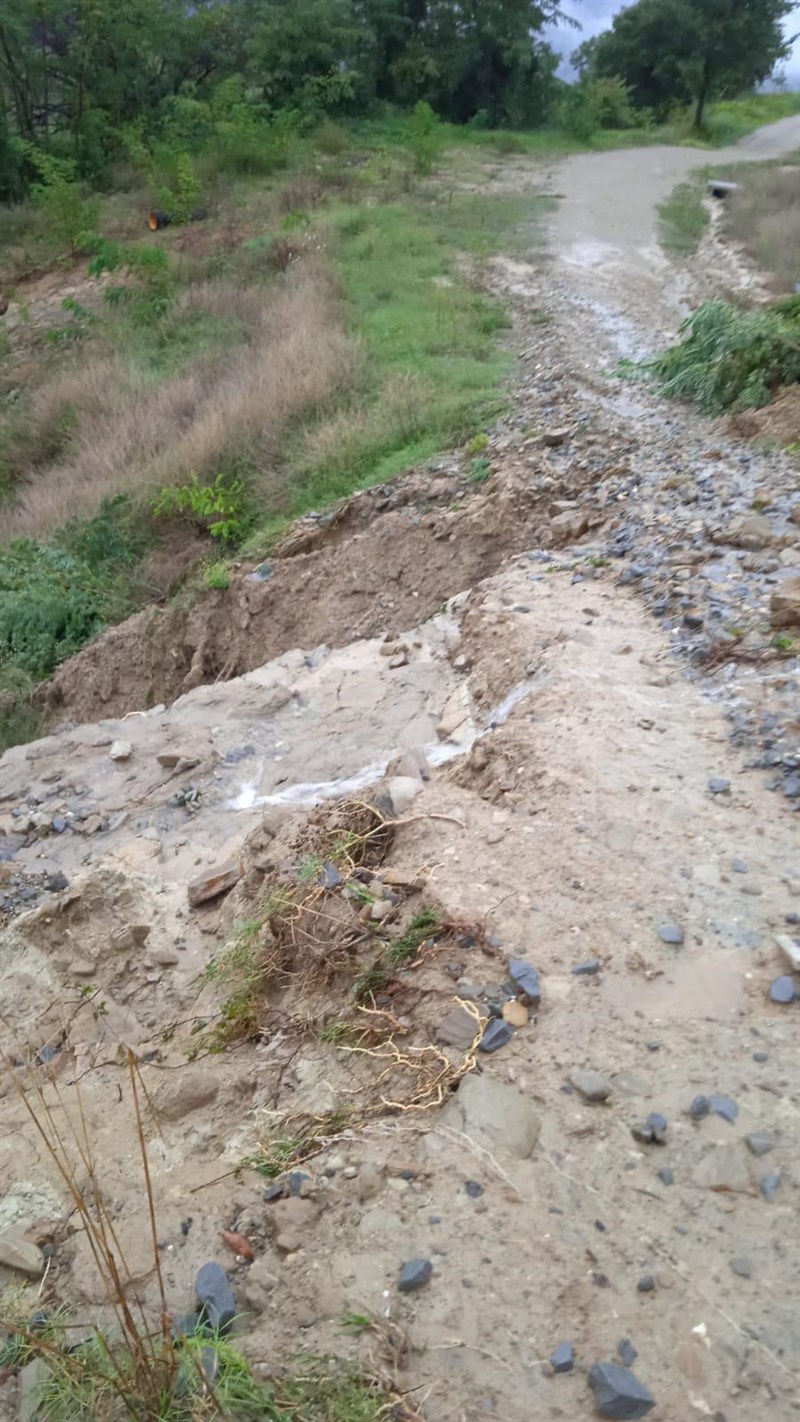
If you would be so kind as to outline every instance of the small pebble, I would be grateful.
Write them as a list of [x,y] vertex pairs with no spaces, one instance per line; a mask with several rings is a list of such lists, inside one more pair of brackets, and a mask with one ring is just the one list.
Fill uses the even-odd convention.
[[710,1108],[713,1113],[721,1117],[731,1123],[735,1123],[738,1116],[738,1105],[733,1099],[725,1095],[713,1094],[709,1099]]
[[747,1146],[751,1153],[757,1157],[761,1157],[771,1152],[777,1145],[777,1139],[769,1134],[762,1132],[753,1132],[747,1134],[744,1139]]
[[750,1278],[752,1273],[751,1263],[748,1259],[741,1257],[735,1257],[730,1260],[730,1267],[733,1273],[740,1277],[746,1278]]
[[773,981],[770,988],[770,998],[773,1002],[781,1004],[787,1004],[792,1002],[796,996],[794,981],[792,977],[788,975],[782,975]]
[[713,795],[727,794],[730,790],[730,781],[719,777],[711,777],[708,782],[708,790]]
[[672,1186],[674,1183],[674,1173],[672,1169],[668,1167],[662,1167],[658,1172],[658,1177],[665,1186]]
[[630,1367],[638,1356],[638,1352],[631,1342],[628,1338],[623,1338],[617,1345],[617,1353],[624,1365]]
[[655,1288],[655,1278],[651,1273],[640,1278],[637,1283],[637,1290],[642,1293],[652,1292]]
[[752,1059],[754,1062],[761,1063],[767,1062],[769,1058],[767,1053],[763,1052],[757,1052],[753,1054]]
[[669,945],[679,946],[684,943],[684,935],[682,930],[677,924],[663,924],[657,928],[658,935],[662,942]]
[[697,1121],[703,1119],[709,1115],[711,1110],[711,1106],[708,1098],[700,1094],[692,1100],[689,1109],[689,1114],[692,1119]]
[[593,957],[580,964],[574,965],[571,970],[573,975],[580,976],[591,976],[597,974],[600,970],[601,964],[599,959]]
[[479,1045],[479,1050],[488,1053],[492,1053],[506,1045],[512,1038],[514,1034],[514,1028],[503,1019],[497,1018],[492,1020],[487,1024]]
[[574,1366],[574,1350],[572,1346],[569,1342],[562,1342],[555,1350],[549,1360],[555,1374],[559,1374],[571,1372]]
[[470,1198],[477,1198],[484,1194],[484,1188],[478,1181],[470,1180],[465,1183],[465,1191]]
[[433,1269],[431,1261],[424,1259],[417,1259],[405,1263],[401,1268],[397,1287],[400,1292],[412,1292],[420,1289],[427,1285],[432,1277]]
[[765,1200],[770,1201],[774,1198],[779,1188],[781,1180],[780,1173],[775,1172],[761,1178],[759,1182],[759,1188],[762,1195]]
[[668,1129],[668,1123],[665,1117],[659,1113],[651,1113],[643,1124],[632,1127],[631,1132],[634,1138],[641,1143],[665,1144],[666,1133]]
[[731,865],[733,872],[740,874],[746,874],[748,871],[748,866],[742,859],[733,859]]

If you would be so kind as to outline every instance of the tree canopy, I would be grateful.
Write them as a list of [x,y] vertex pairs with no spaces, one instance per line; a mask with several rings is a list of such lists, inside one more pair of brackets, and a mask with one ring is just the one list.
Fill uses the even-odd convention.
[[13,195],[15,139],[44,147],[55,156],[74,160],[81,176],[97,180],[120,149],[120,136],[132,122],[152,127],[175,100],[210,102],[219,86],[237,78],[240,104],[254,106],[262,117],[291,109],[365,112],[379,100],[408,105],[427,100],[441,117],[462,123],[483,114],[487,123],[520,125],[541,120],[552,97],[556,58],[542,37],[545,25],[561,18],[557,0],[203,0],[189,7],[180,0],[14,0],[0,19],[0,195]]
[[788,50],[781,23],[794,7],[794,0],[640,0],[616,15],[611,29],[580,47],[572,58],[582,72],[601,77],[619,76],[629,87],[635,105],[653,110],[657,117],[664,117],[673,105],[693,104],[695,126],[701,128],[706,104],[711,98],[735,94],[763,80]]

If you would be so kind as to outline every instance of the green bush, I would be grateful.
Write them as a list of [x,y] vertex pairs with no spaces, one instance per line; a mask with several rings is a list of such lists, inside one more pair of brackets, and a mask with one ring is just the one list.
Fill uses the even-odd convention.
[[77,256],[89,246],[97,223],[98,200],[87,197],[83,186],[76,179],[74,162],[56,158],[25,141],[21,145],[26,158],[37,174],[37,182],[31,187],[31,196],[42,214],[44,228],[48,239],[71,256]]
[[625,368],[626,372],[655,377],[664,396],[693,400],[706,414],[763,406],[779,386],[800,382],[800,296],[795,296],[771,306],[747,312],[722,301],[706,301],[680,326],[681,342],[653,360]]
[[0,666],[9,663],[36,680],[49,676],[60,661],[74,653],[102,628],[103,622],[102,598],[95,580],[87,567],[67,552],[28,540],[19,540],[0,551]]
[[441,127],[440,121],[429,103],[421,100],[416,104],[411,113],[408,124],[408,142],[414,158],[415,171],[420,175],[428,175],[432,170],[438,146]]
[[195,476],[189,484],[162,489],[153,502],[153,512],[157,517],[179,515],[187,516],[213,537],[218,538],[224,543],[237,543],[243,540],[252,524],[243,480],[236,478],[230,479],[219,473],[213,484],[202,485]]

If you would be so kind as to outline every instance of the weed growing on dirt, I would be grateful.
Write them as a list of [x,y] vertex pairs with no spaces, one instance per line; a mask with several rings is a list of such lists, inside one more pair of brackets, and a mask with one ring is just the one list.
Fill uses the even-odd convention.
[[766,405],[777,387],[800,382],[800,297],[794,296],[767,308],[745,311],[721,301],[704,302],[680,327],[682,340],[659,357],[636,365],[624,363],[621,374],[655,379],[662,395],[694,401],[704,413],[714,414]]
[[679,185],[658,209],[660,240],[662,245],[668,252],[688,257],[696,252],[709,222],[709,216],[703,201],[703,188],[695,182],[688,182]]

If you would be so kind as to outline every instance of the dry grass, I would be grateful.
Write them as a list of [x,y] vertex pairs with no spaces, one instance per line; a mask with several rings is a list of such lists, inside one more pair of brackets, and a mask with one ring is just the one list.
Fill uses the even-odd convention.
[[748,257],[769,277],[771,286],[776,294],[791,293],[800,274],[800,257],[798,251],[798,235],[800,231],[800,167],[783,165],[767,167],[754,164],[748,166],[737,175],[738,189],[726,200],[724,231],[742,245]]
[[69,425],[67,453],[39,463],[20,488],[18,501],[6,524],[6,536],[44,536],[72,516],[92,516],[102,498],[132,490],[153,490],[197,476],[213,478],[222,464],[237,460],[254,472],[255,492],[263,499],[280,495],[279,466],[282,436],[300,413],[312,413],[351,379],[359,363],[359,347],[341,329],[335,284],[328,268],[317,257],[299,261],[270,288],[248,287],[229,280],[203,281],[190,285],[179,298],[178,315],[204,312],[242,324],[245,339],[231,351],[201,353],[188,367],[158,382],[125,354],[108,354],[62,372],[32,400],[31,423],[37,450],[57,448],[61,431]]

